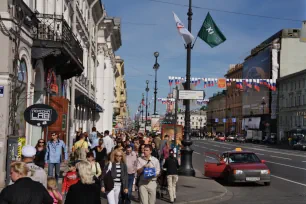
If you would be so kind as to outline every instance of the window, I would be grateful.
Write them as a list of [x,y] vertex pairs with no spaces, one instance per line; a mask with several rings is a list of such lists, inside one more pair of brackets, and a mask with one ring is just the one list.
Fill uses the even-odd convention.
[[282,125],[282,116],[279,117],[280,125]]
[[192,122],[192,125],[194,125],[194,122]]
[[18,80],[22,82],[27,83],[27,67],[26,63],[24,59],[22,59],[18,68]]
[[301,105],[300,104],[301,97],[299,95],[297,101],[297,106]]
[[304,116],[303,121],[303,126],[306,126],[306,118]]
[[183,117],[180,118],[183,119]]

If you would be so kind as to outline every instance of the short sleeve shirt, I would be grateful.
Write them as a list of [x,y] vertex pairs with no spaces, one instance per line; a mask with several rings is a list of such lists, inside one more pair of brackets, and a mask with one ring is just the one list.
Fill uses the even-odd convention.
[[[157,177],[160,173],[160,166],[159,162],[156,158],[151,156],[149,160],[150,161],[149,163],[149,167],[151,168],[155,168],[156,174]],[[137,160],[137,170],[140,169],[148,163],[148,159],[147,161],[144,157],[139,157]],[[155,178],[149,179],[145,179],[143,175],[143,172],[140,176],[140,185],[148,183],[153,180],[153,181],[157,179]]]

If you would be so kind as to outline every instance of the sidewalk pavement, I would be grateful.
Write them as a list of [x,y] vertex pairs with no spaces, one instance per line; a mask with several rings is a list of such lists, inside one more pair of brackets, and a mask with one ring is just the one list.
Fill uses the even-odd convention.
[[[220,199],[227,194],[227,189],[214,180],[204,177],[200,171],[196,171],[196,177],[190,177],[180,176],[177,185],[177,193],[176,204],[197,203],[202,204],[202,203],[215,200]],[[155,204],[164,204],[169,203],[170,199],[166,188],[163,192],[163,197],[157,199]],[[101,203],[107,203],[107,200],[105,194],[101,199]],[[138,193],[136,190],[133,194],[133,198],[138,198]],[[61,189],[62,179],[59,179],[59,189]],[[133,200],[131,204],[137,204],[140,203]],[[64,170],[64,165],[61,165],[61,170]],[[159,197],[158,194],[157,192],[157,197]]]

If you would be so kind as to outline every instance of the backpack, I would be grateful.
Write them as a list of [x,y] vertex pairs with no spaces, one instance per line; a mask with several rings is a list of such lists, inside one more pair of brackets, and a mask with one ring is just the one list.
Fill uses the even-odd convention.
[[74,153],[74,159],[77,160],[86,160],[86,149],[84,148],[82,148],[85,141],[84,141],[81,146],[76,149]]

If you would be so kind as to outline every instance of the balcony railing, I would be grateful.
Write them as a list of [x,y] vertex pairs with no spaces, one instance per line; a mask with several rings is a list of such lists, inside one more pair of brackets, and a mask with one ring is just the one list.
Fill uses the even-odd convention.
[[89,80],[87,79],[88,78],[83,75],[85,74],[80,75],[82,76],[76,77],[76,81],[83,87],[86,89],[88,88],[89,84]]
[[79,7],[76,7],[76,9],[81,20],[83,25],[84,25],[86,34],[87,34],[88,37],[89,35],[88,25],[87,25],[83,16],[83,14],[82,10],[79,9]]
[[37,14],[37,17],[40,22],[39,23],[37,29],[35,29],[34,36],[37,40],[48,41],[58,42],[66,46],[75,56],[82,64],[83,60],[83,50],[81,46],[71,29],[67,22],[65,21],[64,17],[60,15],[42,14]]

